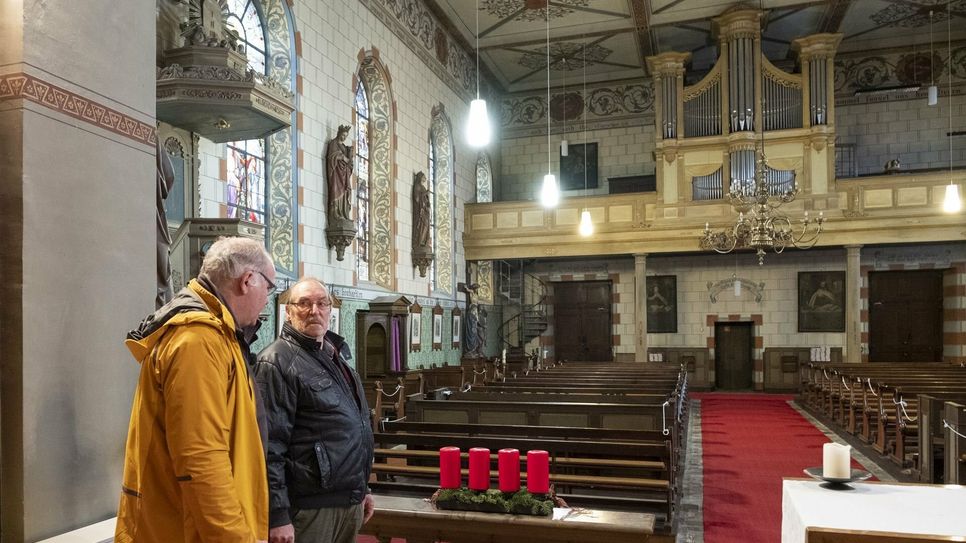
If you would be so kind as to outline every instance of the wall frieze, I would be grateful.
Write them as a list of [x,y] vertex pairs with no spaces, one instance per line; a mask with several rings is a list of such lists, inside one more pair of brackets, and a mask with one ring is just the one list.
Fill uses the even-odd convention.
[[30,101],[87,123],[110,131],[151,147],[155,146],[157,135],[155,127],[90,99],[25,73],[13,73],[0,76],[0,102],[21,99]]
[[476,85],[476,64],[473,56],[462,47],[433,15],[421,0],[359,0],[402,41],[432,71],[458,95],[467,100],[474,96]]

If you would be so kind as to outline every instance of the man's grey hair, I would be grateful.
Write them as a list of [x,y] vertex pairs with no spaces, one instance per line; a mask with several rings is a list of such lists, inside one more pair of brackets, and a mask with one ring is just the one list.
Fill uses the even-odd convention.
[[[303,284],[310,283],[316,283],[326,290],[327,293],[329,290],[327,285],[321,280],[315,277],[310,276],[306,276],[301,278],[288,289],[287,293],[288,295],[285,301],[286,304],[291,298],[291,293],[295,291],[297,286],[298,287]],[[331,292],[330,295],[331,298]]]
[[261,241],[249,238],[237,237],[221,237],[207,250],[198,276],[206,278],[217,286],[224,286],[233,279],[237,278],[247,271],[253,270],[265,273],[274,266],[271,258]]

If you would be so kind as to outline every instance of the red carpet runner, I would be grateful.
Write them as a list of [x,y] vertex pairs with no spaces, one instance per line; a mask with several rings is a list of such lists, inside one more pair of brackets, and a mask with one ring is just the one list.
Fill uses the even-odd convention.
[[[703,499],[704,541],[708,543],[741,543],[751,542],[776,543],[780,540],[782,477],[804,477],[803,468],[822,465],[822,445],[830,440],[786,403],[792,396],[761,394],[694,393],[693,398],[701,400],[701,421],[703,456]],[[853,461],[853,467],[863,467]]]

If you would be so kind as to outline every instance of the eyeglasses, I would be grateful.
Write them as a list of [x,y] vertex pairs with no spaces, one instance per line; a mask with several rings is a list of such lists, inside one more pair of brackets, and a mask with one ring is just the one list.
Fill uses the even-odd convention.
[[277,289],[277,285],[270,280],[265,274],[258,270],[251,270],[261,275],[267,284],[267,294],[270,295],[274,293]]
[[317,301],[305,300],[301,300],[297,302],[292,302],[289,304],[302,311],[308,312],[317,307],[321,310],[327,309],[332,306],[331,300],[325,300]]

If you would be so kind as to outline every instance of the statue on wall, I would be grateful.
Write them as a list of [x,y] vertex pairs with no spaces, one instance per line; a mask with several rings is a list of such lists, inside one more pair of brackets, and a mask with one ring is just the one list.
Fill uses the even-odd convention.
[[352,220],[351,198],[352,194],[351,185],[351,176],[353,168],[352,149],[344,143],[351,128],[349,125],[340,125],[336,136],[328,142],[326,153],[326,169],[329,193],[328,198],[328,207],[329,219]]
[[170,259],[169,254],[171,240],[168,230],[165,208],[165,201],[175,181],[174,167],[167,153],[162,149],[160,136],[157,140],[156,153],[156,175],[157,179],[156,202],[156,215],[157,237],[156,241],[157,259],[157,280],[156,307],[159,308],[172,299]]
[[465,320],[465,338],[464,345],[466,358],[479,358],[484,356],[484,350],[486,339],[487,313],[484,307],[473,298],[480,286],[475,283],[467,285],[460,282],[457,288],[466,295],[467,303],[467,308]]
[[416,172],[414,176],[414,181],[412,193],[412,204],[413,220],[412,241],[413,259],[414,265],[419,268],[421,277],[425,277],[427,269],[434,258],[432,245],[430,237],[431,214],[430,195],[425,172]]
[[352,217],[352,188],[351,179],[353,167],[353,156],[352,149],[345,141],[351,129],[351,125],[339,125],[336,136],[328,142],[326,149],[326,172],[328,192],[326,236],[329,246],[336,249],[338,262],[343,260],[345,248],[356,238],[357,228]]

